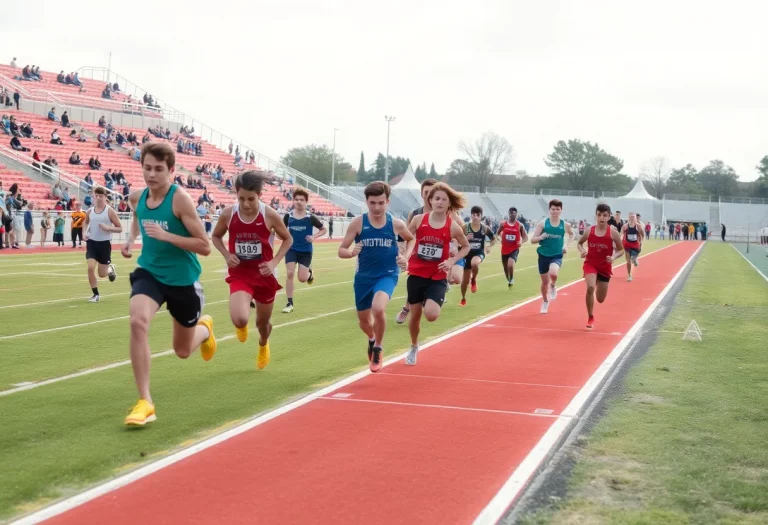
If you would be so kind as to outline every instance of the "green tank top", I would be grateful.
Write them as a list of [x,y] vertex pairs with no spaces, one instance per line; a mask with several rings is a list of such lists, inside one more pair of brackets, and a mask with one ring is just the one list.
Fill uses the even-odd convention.
[[198,280],[201,273],[201,267],[196,254],[177,247],[170,243],[156,240],[146,235],[144,224],[152,222],[157,223],[170,233],[189,238],[190,234],[180,219],[174,215],[172,206],[174,193],[179,186],[172,184],[160,205],[156,208],[152,209],[147,206],[148,188],[143,191],[139,199],[136,210],[142,237],[142,250],[137,262],[139,266],[152,274],[159,282],[171,286],[191,286]]
[[539,242],[539,247],[536,249],[538,254],[545,257],[554,257],[561,256],[564,245],[565,235],[565,223],[561,218],[559,225],[556,227],[552,226],[549,218],[547,218],[544,225],[543,232],[548,234],[549,236]]

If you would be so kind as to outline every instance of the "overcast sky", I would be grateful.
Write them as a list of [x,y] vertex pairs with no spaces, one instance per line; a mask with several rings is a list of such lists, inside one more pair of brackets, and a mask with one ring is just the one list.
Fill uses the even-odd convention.
[[441,174],[459,154],[457,144],[492,130],[507,138],[515,147],[515,168],[538,174],[549,173],[542,160],[558,140],[576,138],[593,141],[625,162],[624,172],[635,177],[643,162],[653,156],[667,156],[675,167],[691,162],[699,169],[717,157],[735,168],[743,180],[755,180],[757,162],[768,153],[768,2],[687,0],[643,1],[392,0],[373,2],[363,0],[189,1],[18,0],[4,3],[0,25],[4,63],[17,56],[21,64],[34,63],[49,71],[72,70],[85,65],[105,66],[112,50],[112,69],[179,109],[276,159],[291,147],[311,143],[333,143],[333,127],[339,128],[336,151],[357,168],[361,149],[370,163],[377,152],[386,150],[386,114],[394,115],[390,154],[408,156],[414,164],[433,161]]

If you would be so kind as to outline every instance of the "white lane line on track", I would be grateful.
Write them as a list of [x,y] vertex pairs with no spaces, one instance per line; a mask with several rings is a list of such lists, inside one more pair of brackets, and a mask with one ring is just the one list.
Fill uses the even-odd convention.
[[469,378],[462,378],[438,376],[411,374],[404,374],[388,372],[380,372],[375,375],[375,377],[393,376],[398,377],[407,377],[454,381],[465,382],[473,382],[497,384],[539,387],[571,389],[579,389],[580,387],[575,386],[532,383],[508,381],[492,380]]
[[562,416],[552,414],[540,414],[532,412],[511,411],[495,409],[488,409],[468,407],[462,407],[450,405],[427,404],[377,400],[362,399],[347,397],[342,397],[322,396],[317,399],[323,400],[340,401],[389,405],[400,406],[424,408],[443,409],[473,412],[512,415],[517,415],[544,418],[557,418]]
[[[32,525],[53,517],[149,475],[202,451],[248,431],[267,422],[370,375],[370,371],[365,369],[294,401],[258,416],[235,427],[150,463],[140,467],[133,471],[96,486],[79,494],[59,501],[43,509],[28,515],[14,522],[14,525]],[[431,340],[421,346],[421,352],[461,333],[468,331],[495,318],[539,300],[541,296],[537,295],[528,299]],[[558,417],[550,428],[548,434],[557,430],[564,431],[572,418]],[[403,359],[409,353],[406,351],[384,362],[383,368]],[[559,287],[564,289],[582,282],[584,278],[579,278]],[[665,247],[640,257],[645,257],[663,251]],[[539,453],[546,454],[546,449]]]

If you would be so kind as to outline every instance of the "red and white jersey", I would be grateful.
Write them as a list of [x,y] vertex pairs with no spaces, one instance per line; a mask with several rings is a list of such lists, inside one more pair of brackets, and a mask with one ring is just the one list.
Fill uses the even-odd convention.
[[229,252],[235,255],[241,260],[238,266],[229,268],[229,276],[247,280],[252,282],[261,278],[273,278],[277,276],[261,276],[258,266],[263,262],[267,262],[273,259],[274,233],[266,226],[266,206],[263,202],[259,202],[259,211],[256,217],[250,222],[244,222],[239,213],[239,206],[236,202],[232,208],[232,212],[228,228],[229,233],[228,246]]
[[520,248],[521,244],[520,230],[521,226],[520,222],[516,220],[513,225],[506,221],[502,224],[501,241],[501,254],[505,256],[512,253]]
[[612,272],[611,263],[607,261],[607,257],[612,256],[614,251],[614,244],[611,235],[611,227],[607,226],[604,236],[596,236],[596,230],[597,226],[595,225],[590,227],[587,243],[588,247],[587,254],[585,258],[585,264],[589,264],[598,270],[605,270],[600,272],[604,275],[610,276]]
[[449,253],[451,238],[451,230],[452,220],[450,216],[446,216],[445,224],[440,228],[433,228],[429,222],[430,213],[424,215],[416,233],[416,245],[408,262],[408,274],[434,280],[441,280],[447,278],[447,272],[438,270],[438,265],[449,258]]

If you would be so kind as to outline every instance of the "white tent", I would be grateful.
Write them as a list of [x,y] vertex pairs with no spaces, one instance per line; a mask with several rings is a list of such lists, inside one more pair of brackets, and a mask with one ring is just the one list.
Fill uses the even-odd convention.
[[647,192],[641,179],[639,178],[631,191],[627,194],[619,198],[628,199],[653,200],[659,200]]
[[394,190],[395,189],[415,190],[420,191],[421,185],[415,176],[414,172],[409,164],[406,172],[403,176],[401,180],[394,186]]

